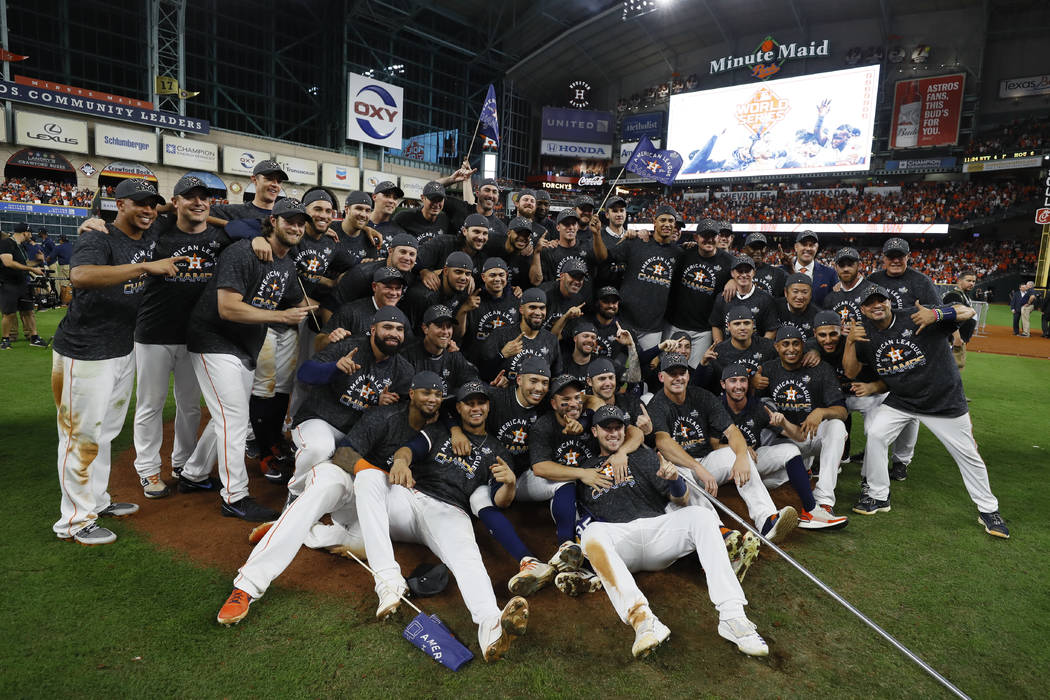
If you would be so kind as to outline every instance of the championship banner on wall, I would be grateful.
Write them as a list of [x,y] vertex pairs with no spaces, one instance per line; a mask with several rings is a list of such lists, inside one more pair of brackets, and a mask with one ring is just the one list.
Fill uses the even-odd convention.
[[893,117],[890,134],[890,149],[902,149],[952,145],[957,145],[965,84],[965,73],[928,78],[900,81],[895,86]]

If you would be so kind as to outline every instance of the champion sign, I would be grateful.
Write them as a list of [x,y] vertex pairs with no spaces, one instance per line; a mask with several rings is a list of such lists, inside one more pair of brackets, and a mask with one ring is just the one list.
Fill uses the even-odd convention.
[[348,109],[347,122],[348,128],[347,139],[398,149],[402,149],[402,130],[404,98],[402,88],[357,74],[349,73],[348,78]]

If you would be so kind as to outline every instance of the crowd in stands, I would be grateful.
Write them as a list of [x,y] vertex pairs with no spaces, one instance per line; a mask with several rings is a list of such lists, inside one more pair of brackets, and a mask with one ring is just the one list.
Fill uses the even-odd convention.
[[678,76],[673,77],[672,81],[651,86],[638,93],[633,94],[628,97],[619,99],[616,106],[617,113],[621,114],[653,107],[667,102],[670,95],[696,89],[699,83],[699,77],[694,73],[683,79]]
[[1050,124],[1044,119],[1031,119],[1015,120],[1007,124],[1003,124],[976,136],[967,147],[966,155],[991,155],[1028,150],[1050,150]]
[[72,183],[58,182],[40,179],[9,177],[4,183],[0,184],[0,200],[16,202],[21,202],[67,206],[89,206],[95,193],[90,189],[78,187]]

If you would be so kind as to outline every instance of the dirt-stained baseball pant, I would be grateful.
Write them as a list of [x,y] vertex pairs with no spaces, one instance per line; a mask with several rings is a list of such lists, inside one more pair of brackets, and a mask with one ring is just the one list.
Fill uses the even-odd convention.
[[263,595],[272,581],[286,569],[302,546],[326,546],[311,539],[312,530],[322,516],[330,513],[334,524],[325,529],[341,528],[342,536],[339,541],[332,540],[332,544],[349,544],[352,548],[360,549],[360,534],[357,528],[357,518],[352,477],[347,472],[335,465],[327,462],[316,465],[307,475],[307,483],[301,495],[283,511],[280,517],[254,549],[234,580],[234,586],[257,598]]
[[719,528],[720,522],[711,511],[694,506],[688,506],[660,516],[640,519],[625,523],[595,522],[587,526],[581,537],[583,551],[601,580],[613,606],[622,621],[630,625],[632,614],[642,612],[650,604],[637,585],[631,572],[663,570],[680,558],[695,552],[705,575],[709,596],[722,620],[743,617],[746,598],[733,572]]
[[848,435],[843,421],[836,419],[829,419],[821,422],[814,436],[802,441],[792,441],[804,459],[812,457],[819,460],[819,474],[813,494],[818,505],[835,506],[835,491],[842,455]]
[[800,449],[792,442],[781,442],[776,444],[761,446],[755,451],[757,456],[756,466],[764,485],[769,489],[774,489],[788,482],[789,478],[785,465],[793,458],[800,455]]
[[689,337],[691,344],[691,351],[688,361],[690,368],[695,369],[699,364],[704,354],[713,342],[712,330],[702,331],[695,331],[682,329],[672,325],[665,335],[665,339],[669,338],[673,335],[679,333],[686,333]]
[[291,432],[293,442],[296,446],[295,465],[295,472],[288,485],[289,493],[298,496],[306,484],[305,477],[314,466],[331,458],[335,451],[337,443],[346,435],[322,419],[308,419],[294,426]]
[[[390,528],[388,537],[392,540],[426,545],[448,567],[455,579],[463,600],[471,614],[472,619],[478,626],[478,641],[482,650],[486,649],[501,636],[500,613],[490,579],[479,552],[470,516],[461,509],[417,491],[394,485],[386,496]],[[396,561],[392,568],[384,563],[385,571],[381,574],[369,554],[369,562],[379,576],[391,576],[393,584],[404,582]],[[483,485],[478,488],[488,490],[488,485]]]
[[253,371],[247,367],[234,355],[211,353],[190,353],[191,361],[203,396],[211,418],[205,432],[183,470],[182,475],[194,481],[203,481],[217,458],[219,477],[223,485],[220,495],[226,503],[234,503],[249,495],[248,480],[244,454],[249,415],[249,402]]
[[[777,511],[757,469],[755,464],[749,455],[750,469],[750,478],[744,486],[738,488],[738,492],[747,505],[750,517],[759,529],[763,527],[767,519]],[[713,451],[699,461],[704,468],[711,474],[717,484],[721,485],[732,481],[732,471],[736,456],[730,447],[722,447]],[[690,502],[698,506],[706,502],[706,496],[702,493],[704,489],[692,470],[678,466],[679,475],[685,478],[690,494]]]
[[[892,442],[892,461],[909,465],[913,458],[918,436],[919,426],[919,421],[915,420],[908,423],[897,438]],[[864,431],[867,436],[869,432],[869,424],[873,417],[888,395],[888,392],[864,397],[850,396],[846,398],[846,409],[852,412],[860,412],[864,419]]]
[[278,328],[268,327],[263,345],[258,356],[251,391],[252,396],[271,399],[276,394],[289,394],[293,388],[298,355],[298,329],[290,327],[282,326]]
[[883,404],[876,413],[871,429],[867,437],[868,447],[865,452],[864,470],[867,477],[870,496],[877,500],[885,500],[889,498],[890,486],[887,453],[888,446],[911,421],[919,420],[943,444],[958,466],[968,493],[981,512],[990,513],[998,510],[998,503],[991,490],[986,466],[978,451],[972,431],[972,425],[969,413],[953,418],[910,413]]
[[171,457],[172,469],[182,469],[194,451],[201,416],[200,403],[200,389],[186,345],[143,344],[135,342],[136,373],[136,402],[134,428],[135,460],[134,465],[140,479],[160,474],[162,462],[160,454],[163,437],[163,410],[168,395],[169,379],[174,373],[173,391],[176,405],[174,427],[174,442]]
[[135,361],[134,352],[121,357],[96,361],[76,360],[53,352],[51,380],[57,411],[58,448],[57,453],[57,469],[61,492],[60,518],[52,527],[58,537],[68,538],[97,519],[97,514],[111,504],[108,486],[111,467],[111,442],[120,432],[125,420],[134,380]]

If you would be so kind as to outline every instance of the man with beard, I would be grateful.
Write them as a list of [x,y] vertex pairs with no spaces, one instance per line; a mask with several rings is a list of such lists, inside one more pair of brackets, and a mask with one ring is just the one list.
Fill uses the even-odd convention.
[[795,257],[784,256],[783,268],[788,274],[797,273],[807,275],[812,281],[812,294],[813,302],[818,306],[823,306],[824,297],[831,291],[836,281],[836,276],[833,269],[816,260],[816,256],[819,246],[819,240],[817,234],[810,230],[803,230],[796,235],[794,247]]
[[808,340],[813,337],[813,320],[819,310],[812,302],[812,280],[807,276],[800,273],[794,273],[787,278],[784,290],[785,296],[775,300],[777,314],[782,326],[788,324],[795,326],[801,333],[804,341]]
[[463,184],[463,201],[450,196],[446,203],[446,210],[450,217],[451,231],[458,230],[464,226],[466,218],[475,214],[484,218],[496,242],[501,243],[507,229],[505,224],[496,213],[496,207],[499,202],[500,189],[497,180],[488,177],[480,183],[475,196],[470,179],[465,180]]
[[[803,459],[795,442],[805,441],[805,437],[801,428],[787,419],[782,412],[775,411],[755,398],[749,396],[749,371],[742,365],[734,364],[726,367],[721,373],[722,403],[747,442],[748,449],[766,488],[774,489],[790,481],[801,501],[803,509],[799,516],[799,529],[839,529],[848,525],[848,517],[835,515],[830,505],[817,503]],[[765,444],[763,434],[765,430],[782,435],[792,442],[780,441]]]
[[198,442],[195,452],[178,476],[180,492],[217,491],[217,484],[209,474],[213,454],[218,455],[223,515],[261,523],[274,518],[275,512],[258,504],[249,496],[244,454],[252,383],[257,359],[264,343],[269,322],[296,326],[315,308],[303,294],[296,278],[295,265],[289,253],[304,235],[308,214],[298,199],[286,198],[276,205],[262,229],[273,252],[273,261],[266,263],[259,261],[252,252],[248,241],[241,241],[227,248],[219,258],[218,267],[193,311],[187,337],[187,348],[212,421]]
[[1008,539],[1010,533],[998,511],[998,502],[991,492],[986,465],[978,453],[960,375],[949,350],[948,339],[960,323],[975,317],[974,309],[961,304],[926,309],[922,304],[894,311],[887,292],[877,288],[862,303],[863,323],[852,326],[846,341],[843,362],[847,376],[858,376],[861,364],[873,367],[890,392],[874,417],[869,433],[864,466],[869,488],[854,507],[854,512],[868,515],[890,511],[887,448],[907,423],[918,419],[941,441],[960,469],[966,490],[979,509],[978,521],[989,535]]
[[629,383],[641,381],[640,365],[634,335],[620,324],[619,309],[621,298],[620,291],[611,285],[598,290],[592,313],[582,317],[594,325],[596,337],[596,355],[610,358],[615,366],[618,374]]
[[352,191],[345,197],[342,222],[333,229],[345,253],[358,262],[372,262],[380,257],[379,251],[383,244],[383,237],[371,227],[371,221],[373,198],[364,191]]
[[714,242],[719,226],[711,219],[703,219],[696,228],[696,247],[687,249],[680,260],[672,286],[669,335],[682,331],[689,335],[691,343],[690,366],[696,367],[706,351],[712,344],[711,314],[715,300],[721,294],[730,276],[730,272],[734,264],[734,258],[726,252],[717,249]]
[[587,382],[590,393],[586,398],[586,407],[593,411],[603,405],[617,406],[627,417],[628,423],[635,426],[646,436],[652,434],[652,423],[646,410],[645,405],[637,394],[629,392],[618,392],[618,375],[612,362],[608,358],[598,357],[589,364]]
[[554,239],[557,235],[557,231],[555,221],[549,216],[551,200],[549,193],[542,189],[536,191],[536,213],[533,220],[543,226],[546,230],[548,238]]
[[746,256],[737,256],[732,265],[731,274],[737,288],[728,301],[722,295],[714,301],[709,320],[712,330],[713,344],[721,343],[725,337],[722,329],[726,327],[727,313],[730,308],[737,306],[748,308],[753,315],[755,326],[755,333],[771,339],[775,336],[776,331],[780,324],[776,314],[775,303],[770,295],[753,284],[754,264],[753,260]]
[[146,498],[164,498],[172,492],[161,478],[161,449],[163,434],[163,411],[172,375],[176,408],[171,465],[173,474],[182,469],[195,448],[200,420],[200,389],[186,346],[187,327],[192,311],[215,269],[217,255],[232,242],[223,230],[207,224],[210,198],[205,183],[194,175],[185,175],[175,184],[172,201],[176,216],[159,219],[156,228],[159,234],[154,255],[159,258],[178,257],[187,259],[185,263],[178,263],[176,275],[147,278],[135,326],[136,398],[134,432],[136,470]]
[[427,309],[422,316],[422,336],[419,340],[407,345],[402,352],[402,356],[410,363],[417,372],[428,371],[437,374],[441,379],[446,390],[478,379],[478,370],[460,351],[451,349],[455,318],[448,306],[436,305]]
[[[942,300],[944,304],[953,304],[957,303],[972,307],[969,295],[976,283],[976,272],[971,269],[964,269],[959,273],[955,287],[944,294]],[[971,338],[976,327],[976,319],[971,319],[960,325],[959,329],[952,337],[952,349],[956,364],[961,373],[965,367],[966,353],[966,344]]]
[[566,209],[559,213],[557,223],[558,240],[556,246],[551,248],[538,247],[538,266],[536,256],[530,275],[533,284],[538,285],[544,280],[556,280],[561,274],[566,263],[571,260],[578,261],[575,265],[579,269],[584,270],[587,280],[582,289],[582,293],[585,299],[590,299],[593,291],[591,286],[598,263],[606,259],[607,253],[604,242],[600,236],[593,238],[593,242],[579,237],[579,221],[576,214],[573,210]]
[[582,293],[587,275],[587,268],[579,259],[569,259],[564,262],[557,278],[543,284],[539,288],[547,297],[547,316],[544,326],[560,339],[566,324],[582,315],[582,309],[587,300]]
[[445,258],[437,289],[432,290],[421,280],[406,291],[404,304],[413,328],[418,328],[425,310],[437,304],[445,305],[454,312],[458,312],[472,288],[475,262],[471,257],[460,250],[450,254]]
[[524,360],[529,357],[537,357],[556,373],[561,374],[561,360],[557,337],[543,327],[546,316],[546,296],[540,289],[530,289],[523,293],[519,301],[520,322],[516,325],[506,325],[495,329],[484,342],[480,358],[482,365],[482,377],[487,381],[494,381],[501,372],[512,383]]
[[543,227],[521,217],[516,217],[509,222],[506,236],[501,250],[493,250],[493,255],[497,255],[504,260],[507,266],[509,278],[509,286],[521,289],[535,286],[530,279],[534,258],[537,249],[536,244],[545,231],[538,236],[535,231]]
[[[721,374],[726,367],[735,364],[740,364],[747,368],[749,375],[754,375],[763,363],[777,356],[773,341],[766,337],[754,333],[754,317],[749,308],[737,306],[729,309],[726,316],[726,328],[730,337],[707,350],[701,361],[701,368],[710,368],[709,381],[699,382],[703,386],[710,386]],[[756,379],[761,385],[755,388],[765,389],[764,380],[758,376]]]
[[804,367],[802,361],[804,342],[800,332],[793,326],[785,324],[777,332],[775,344],[778,358],[765,362],[760,369],[761,375],[769,382],[760,394],[771,398],[788,421],[798,426],[801,432],[792,442],[798,447],[803,458],[819,460],[819,474],[814,496],[818,505],[834,507],[840,459],[843,454],[847,435],[844,422],[847,416],[845,400],[834,372],[828,364],[819,363],[812,367]]
[[595,353],[597,340],[596,329],[590,322],[581,319],[572,326],[571,349],[563,344],[562,357],[562,367],[564,374],[572,377],[585,385],[588,375],[588,368],[590,364],[596,357]]
[[71,281],[74,297],[54,336],[51,381],[55,396],[58,421],[58,448],[57,469],[61,490],[60,517],[51,528],[58,538],[86,545],[112,544],[117,538],[113,532],[98,525],[99,517],[122,517],[138,512],[135,504],[112,502],[108,493],[111,441],[118,435],[124,423],[134,380],[134,329],[146,275],[173,276],[178,273],[177,264],[189,262],[187,257],[153,260],[157,237],[149,231],[157,216],[157,207],[165,201],[146,180],[128,179],[119,183],[114,191],[118,215],[112,224],[106,224],[106,234],[91,230],[81,234],[71,260]]
[[392,218],[395,210],[404,196],[404,191],[391,181],[382,181],[375,186],[372,196],[373,203],[372,210],[369,220],[371,228],[378,230],[386,242],[398,233],[404,233],[403,229],[393,222]]
[[516,202],[515,218],[520,218],[532,223],[533,238],[538,238],[548,231],[541,222],[537,215],[537,209],[538,195],[534,190],[528,189],[519,190],[519,192]]
[[394,217],[394,222],[407,232],[416,237],[421,244],[433,237],[454,231],[449,216],[444,210],[446,195],[445,186],[437,181],[431,181],[425,185],[422,192],[420,208],[400,211]]
[[420,246],[418,256],[418,263],[421,268],[421,280],[430,289],[436,291],[440,285],[439,275],[435,272],[452,252],[460,251],[471,258],[474,268],[480,268],[485,259],[494,252],[489,244],[490,231],[488,220],[480,214],[470,214],[465,219],[459,233],[453,234],[444,234],[430,239]]
[[769,264],[766,260],[769,250],[766,236],[759,232],[752,232],[746,237],[742,253],[752,258],[755,263],[754,284],[769,293],[775,300],[784,296],[784,288],[788,273],[781,267]]
[[[364,558],[369,539],[364,531],[364,518],[358,524],[358,515],[363,494],[369,494],[375,482],[385,491],[389,466],[394,452],[437,418],[442,396],[439,378],[423,371],[413,377],[408,402],[374,409],[362,418],[347,437],[353,448],[345,448],[347,468],[325,460],[310,468],[303,493],[286,507],[279,521],[272,521],[256,527],[249,536],[249,542],[257,545],[234,579],[234,589],[217,616],[218,623],[228,626],[238,623],[247,616],[250,604],[264,595],[269,586],[290,564],[302,546],[317,548],[324,546],[336,551],[343,547]],[[353,479],[352,474],[363,454],[375,461],[361,469],[369,475]],[[330,514],[341,544],[323,544],[334,541],[331,527],[317,523],[324,514]],[[382,519],[386,518],[385,493],[382,508]],[[376,615],[383,620],[392,611]],[[395,598],[394,611],[401,600]],[[388,539],[387,526],[382,533]]]
[[298,377],[311,388],[294,420],[292,436],[298,449],[296,455],[296,478],[289,483],[289,492],[298,493],[303,487],[296,479],[316,464],[332,455],[336,444],[370,407],[394,404],[401,400],[413,374],[411,366],[400,353],[408,324],[406,316],[396,306],[384,306],[374,314],[368,335],[361,337],[346,337],[330,344],[299,369]]
[[384,260],[356,265],[340,278],[334,294],[330,298],[328,304],[320,311],[323,322],[343,304],[368,296],[372,293],[372,284],[375,271],[382,267],[394,267],[401,273],[407,286],[417,279],[413,271],[416,264],[418,241],[408,233],[401,233],[393,236],[388,242],[388,254]]
[[[689,385],[689,369],[685,356],[667,352],[661,359],[659,378],[664,388],[646,406],[652,421],[655,448],[666,458],[680,468],[696,498],[705,498],[699,491],[701,487],[713,496],[717,494],[717,486],[733,480],[748,509],[752,521],[771,542],[780,543],[798,524],[797,512],[790,506],[777,510],[760,478],[742,435],[716,397],[706,390]],[[723,436],[728,446],[721,446]]]
[[[697,553],[705,576],[710,598],[719,612],[719,635],[733,643],[745,654],[759,656],[768,655],[768,647],[744,613],[746,599],[734,573],[713,511],[689,505],[690,497],[686,482],[671,463],[650,449],[642,446],[628,457],[626,479],[600,487],[590,487],[581,481],[576,482],[578,503],[590,516],[585,522],[581,542],[583,551],[600,578],[621,621],[632,626],[636,634],[631,653],[636,657],[645,657],[670,636],[670,631],[650,609],[649,602],[637,587],[632,571],[661,570],[687,554]],[[599,454],[584,464],[584,468],[591,469],[608,478],[613,472],[608,460],[624,444],[626,419],[615,407],[605,406],[596,411],[591,431],[598,443]],[[668,512],[668,500],[678,508]]]
[[824,308],[838,314],[842,326],[846,325],[850,321],[860,321],[862,317],[860,309],[860,303],[872,285],[860,272],[860,256],[856,249],[849,247],[845,247],[837,251],[834,262],[834,267],[839,280],[834,289],[825,297]]
[[[372,296],[364,298],[342,305],[336,313],[332,314],[314,340],[315,349],[319,351],[331,344],[350,336],[362,336],[368,333],[373,321],[374,314],[381,308],[388,306],[397,306],[401,299],[404,291],[404,275],[395,267],[380,267],[373,272]],[[409,332],[406,328],[406,337]]]
[[463,321],[462,334],[462,349],[475,365],[479,365],[482,360],[479,356],[483,343],[493,331],[504,326],[517,326],[521,318],[518,310],[519,302],[508,285],[508,267],[502,258],[493,257],[486,260],[482,266],[482,288],[475,291],[463,306],[468,312],[457,319]]

